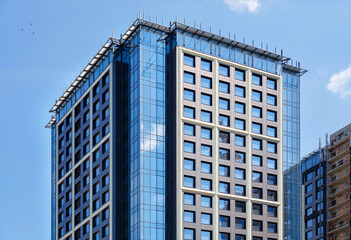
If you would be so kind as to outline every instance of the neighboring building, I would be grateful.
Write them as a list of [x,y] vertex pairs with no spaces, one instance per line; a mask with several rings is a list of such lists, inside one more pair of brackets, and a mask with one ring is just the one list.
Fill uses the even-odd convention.
[[288,58],[259,48],[176,22],[167,27],[138,18],[120,39],[110,39],[51,109],[54,115],[48,126],[52,129],[52,239],[157,239],[219,239],[254,240],[301,239],[301,222],[300,123],[300,77],[306,70],[287,64]]
[[319,240],[326,239],[331,240],[350,239],[350,186],[350,149],[351,123],[345,127],[330,135],[330,143],[324,147],[313,152],[302,159],[302,173],[304,206],[303,210],[304,214],[304,223],[305,240],[313,239]]
[[305,234],[305,239],[326,240],[327,238],[327,195],[326,162],[326,148],[322,148],[316,150],[308,155],[302,159],[301,163],[302,169],[302,179],[303,185],[302,189],[303,209],[304,216],[303,221],[303,227]]
[[328,179],[328,240],[347,239],[351,239],[350,222],[350,192],[350,151],[351,129],[351,123],[345,127],[330,135],[330,145],[328,149],[328,171],[327,175]]

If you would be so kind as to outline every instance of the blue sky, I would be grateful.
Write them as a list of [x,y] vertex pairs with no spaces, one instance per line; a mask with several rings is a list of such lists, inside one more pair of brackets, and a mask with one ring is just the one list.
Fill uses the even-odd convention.
[[50,131],[44,127],[51,117],[48,111],[56,100],[85,66],[114,30],[117,36],[125,31],[140,11],[154,20],[158,17],[159,23],[163,17],[166,24],[177,17],[190,25],[202,23],[202,28],[207,29],[212,25],[212,31],[218,33],[220,27],[223,35],[236,34],[237,39],[245,38],[247,43],[253,40],[258,46],[262,42],[269,45],[269,50],[284,49],[284,55],[301,62],[302,66],[310,71],[301,78],[301,150],[302,156],[318,147],[318,138],[332,132],[351,122],[350,102],[351,98],[351,51],[350,42],[351,34],[349,30],[351,2],[338,0],[237,0],[121,1],[4,1],[0,1],[0,122],[0,240],[25,239],[29,240],[50,239]]

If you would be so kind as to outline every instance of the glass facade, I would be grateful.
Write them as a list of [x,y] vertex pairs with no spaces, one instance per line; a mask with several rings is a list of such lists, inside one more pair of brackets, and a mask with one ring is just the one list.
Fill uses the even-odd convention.
[[[274,112],[265,108],[267,96],[256,90],[248,93],[246,83],[250,85],[250,70],[218,63],[216,57],[227,60],[278,75],[283,75],[283,160],[284,182],[284,239],[300,240],[300,199],[299,120],[300,116],[299,101],[299,73],[291,72],[284,69],[281,61],[243,49],[177,29],[171,33],[156,24],[149,25],[141,23],[128,33],[122,45],[113,45],[104,56],[56,112],[56,120],[61,126],[52,125],[52,239],[71,237],[78,240],[77,229],[95,239],[107,237],[111,229],[112,235],[126,239],[151,239],[162,240],[175,238],[177,226],[173,228],[169,216],[178,212],[172,208],[170,186],[166,187],[167,167],[171,165],[167,160],[172,158],[167,155],[166,140],[167,118],[176,116],[167,116],[166,86],[166,72],[170,80],[176,81],[176,69],[183,67],[175,63],[177,52],[169,48],[179,46],[212,55],[212,61],[185,53],[184,64],[187,68],[182,74],[183,84],[189,84],[183,97],[190,106],[183,106],[184,117],[229,127],[234,126],[242,131],[253,132],[278,137],[276,124],[278,113],[277,99],[274,91],[269,99]],[[218,191],[243,196],[250,190],[245,184],[248,171],[244,164],[241,169],[226,166],[228,160],[234,160],[236,164],[252,163],[252,167],[267,167],[277,172],[277,159],[266,160],[260,156],[245,159],[246,147],[255,153],[277,154],[277,143],[251,137],[244,133],[232,134],[202,127],[194,123],[183,127],[186,136],[195,138],[201,131],[201,143],[194,139],[182,141],[185,152],[201,156],[201,168],[195,166],[199,161],[184,157],[184,169],[190,173],[182,178],[184,187],[202,188],[209,191]],[[202,196],[202,207],[209,208],[194,222],[209,225],[204,229],[195,229],[190,225],[182,228],[183,238],[190,239],[201,236],[205,239],[217,238],[219,231],[212,226],[215,222],[211,211],[219,211],[213,207],[211,198]],[[92,185],[92,194],[87,191],[82,192],[84,208],[74,209],[73,201],[79,191],[75,189],[80,181],[85,185]],[[110,200],[110,207],[124,208],[111,211],[111,218],[114,223],[99,218],[99,214],[92,216],[94,211]],[[238,233],[219,233],[223,240],[227,235],[238,239],[244,237],[246,227],[245,212],[235,220],[240,221]],[[271,192],[275,196],[266,200],[277,201],[277,173],[273,172],[270,189],[258,188],[261,198]],[[237,114],[244,114],[252,110],[255,121],[262,122],[264,116],[275,126],[270,128],[260,123],[252,123],[246,119],[236,118]],[[265,88],[269,83],[270,89],[276,90],[276,79],[268,81],[264,74],[254,82],[255,88]],[[211,158],[218,155],[222,162],[220,178],[216,179],[212,175],[215,168]],[[116,176],[109,175],[101,181],[95,177],[102,171],[110,170],[108,161],[113,161]],[[101,183],[111,181],[114,191],[94,194],[104,187]],[[193,200],[184,196],[185,205],[198,205],[197,195],[193,195]],[[247,98],[258,93],[255,104],[260,106],[248,106]],[[83,214],[84,228],[76,221],[78,212]],[[195,168],[206,174],[206,178],[194,177]],[[64,175],[68,193],[56,188],[62,185]],[[111,90],[103,89],[104,81],[109,82],[111,77]],[[106,75],[108,79],[99,78],[108,66],[111,70]],[[277,223],[272,223],[271,233],[278,233]],[[256,176],[256,183],[262,183],[263,174]],[[83,178],[76,177],[77,172],[81,172],[77,162],[81,165]],[[63,215],[63,208],[70,219],[60,220]],[[216,94],[217,88],[216,78],[220,81],[220,90]],[[201,77],[192,68],[202,69]],[[219,103],[218,111],[211,111],[215,104]],[[111,138],[117,142],[108,142],[111,124]],[[218,149],[213,147],[213,141],[218,141]],[[95,227],[100,220],[105,226]],[[59,131],[64,122],[65,132]],[[201,86],[202,95],[195,86]],[[195,107],[201,100],[201,109]],[[114,155],[108,156],[111,148]],[[59,160],[56,167],[56,153]],[[219,134],[219,139],[211,139]],[[68,199],[62,204],[64,196]],[[124,206],[116,205],[122,201]],[[232,109],[233,115],[227,116]],[[236,96],[235,100],[227,99]],[[177,95],[172,93],[170,98]]]
[[283,170],[284,192],[284,239],[299,240],[301,239],[301,185],[300,160],[300,79],[299,74],[285,70],[283,70]]
[[143,28],[133,37],[132,44],[137,44],[130,53],[130,116],[129,120],[130,128],[130,225],[130,239],[154,239],[161,240],[165,239],[165,216],[166,212],[165,199],[166,190],[165,189],[166,160],[165,149],[165,126],[166,122],[165,109],[165,55],[166,47],[164,41],[156,41],[162,36],[162,32],[158,32],[152,29]]
[[51,185],[51,239],[56,239],[56,127],[54,124],[51,128],[51,168],[52,166],[51,172],[51,176],[52,180]]

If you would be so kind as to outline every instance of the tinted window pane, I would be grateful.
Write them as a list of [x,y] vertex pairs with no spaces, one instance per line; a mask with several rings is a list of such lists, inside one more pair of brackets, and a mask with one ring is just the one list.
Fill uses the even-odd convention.
[[220,148],[219,151],[219,158],[225,160],[229,160],[230,158],[230,154],[228,149],[224,149]]
[[260,102],[262,102],[262,93],[258,91],[253,90],[252,93],[252,100]]
[[262,141],[257,139],[253,139],[252,142],[252,148],[258,150],[262,150]]
[[193,101],[195,101],[195,92],[191,90],[184,89],[184,100]]
[[201,120],[207,122],[212,122],[212,116],[211,112],[203,111],[201,111]]
[[229,68],[228,66],[220,65],[219,66],[219,73],[220,75],[229,77]]
[[202,126],[201,131],[201,138],[208,139],[212,139],[212,129],[207,128],[203,128]]
[[191,142],[184,141],[184,152],[193,153],[195,153],[195,143]]
[[262,166],[262,157],[261,156],[253,155],[252,158],[252,164],[256,166]]
[[193,177],[184,176],[184,185],[185,187],[189,187],[194,188],[195,186],[195,178]]
[[195,169],[195,161],[190,159],[184,159],[184,169],[190,170],[194,171]]
[[273,153],[277,153],[277,144],[275,143],[268,142],[267,145],[267,151]]
[[235,72],[235,79],[243,81],[245,81],[245,72],[242,70],[236,69]]
[[262,125],[257,123],[252,123],[252,131],[253,133],[262,134]]
[[191,205],[195,205],[195,196],[194,194],[190,194],[184,193],[184,204]]
[[188,124],[184,124],[184,134],[188,135],[195,136],[195,126],[193,125]]
[[235,86],[235,96],[241,97],[245,97],[245,88],[240,86]]
[[195,75],[193,73],[185,72],[184,73],[184,82],[187,83],[191,84],[195,84]]
[[207,105],[211,106],[212,104],[212,96],[207,94],[203,94],[202,92],[201,97],[201,104]]
[[207,60],[201,59],[201,69],[207,71],[211,72],[212,70],[212,62]]
[[274,121],[275,122],[277,120],[276,113],[277,112],[273,111],[267,110],[267,120]]
[[220,81],[219,84],[219,91],[225,93],[229,93],[229,83],[224,82]]
[[212,167],[211,163],[203,162],[201,162],[201,171],[202,173],[206,173],[211,174],[212,172]]
[[221,165],[219,167],[219,174],[220,176],[229,177],[230,175],[229,166],[225,166]]
[[223,126],[229,126],[229,117],[224,115],[219,115],[219,124]]
[[201,155],[206,156],[212,156],[212,147],[207,145],[201,145]]
[[245,120],[239,119],[235,119],[235,128],[242,130],[245,130]]
[[273,169],[277,169],[277,163],[276,159],[272,159],[268,158],[267,161],[267,167]]
[[275,90],[277,89],[277,81],[273,79],[269,79],[268,77],[267,82],[267,88],[269,88]]
[[236,135],[235,138],[235,145],[238,146],[245,146],[245,137],[243,136]]
[[195,117],[195,109],[190,107],[184,107],[184,117],[186,117],[194,119]]
[[258,107],[252,107],[252,113],[253,117],[262,118],[262,109]]
[[191,66],[191,67],[195,67],[195,57],[193,56],[188,55],[184,55],[184,65]]
[[276,96],[268,94],[267,97],[267,104],[268,104],[276,106],[277,105],[277,101]]
[[235,161],[241,163],[245,163],[245,153],[236,151],[235,154]]
[[277,137],[277,129],[274,127],[267,126],[267,135],[271,137]]
[[245,114],[245,104],[243,103],[236,102],[235,105],[235,112]]
[[221,98],[219,100],[219,108],[227,110],[229,110],[229,100]]
[[201,86],[207,88],[211,89],[212,87],[212,79],[210,78],[206,78],[208,77],[201,76]]
[[262,83],[262,79],[261,76],[257,75],[252,75],[252,83],[256,85],[260,85],[261,87]]

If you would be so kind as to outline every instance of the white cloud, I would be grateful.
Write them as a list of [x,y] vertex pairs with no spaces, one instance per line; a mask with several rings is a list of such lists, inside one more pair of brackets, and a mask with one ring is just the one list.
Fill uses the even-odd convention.
[[332,92],[336,94],[338,94],[343,98],[351,94],[351,64],[348,68],[332,75],[327,86],[327,89]]
[[223,0],[226,5],[228,5],[229,9],[233,11],[240,11],[247,10],[250,12],[257,12],[257,11],[260,6],[259,0]]

